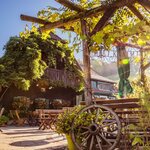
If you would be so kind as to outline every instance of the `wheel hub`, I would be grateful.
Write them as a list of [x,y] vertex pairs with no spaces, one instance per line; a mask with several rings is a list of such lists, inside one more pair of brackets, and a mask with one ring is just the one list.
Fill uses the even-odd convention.
[[91,124],[89,127],[89,131],[91,134],[95,134],[98,133],[98,128],[97,124]]

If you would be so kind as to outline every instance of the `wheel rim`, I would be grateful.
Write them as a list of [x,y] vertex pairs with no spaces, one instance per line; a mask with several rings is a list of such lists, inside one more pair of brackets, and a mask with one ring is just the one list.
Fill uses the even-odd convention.
[[82,150],[92,150],[96,149],[105,150],[113,150],[119,142],[121,133],[121,124],[118,117],[116,113],[109,108],[105,106],[99,105],[95,105],[95,104],[84,108],[80,111],[74,119],[71,130],[72,139],[77,149]]

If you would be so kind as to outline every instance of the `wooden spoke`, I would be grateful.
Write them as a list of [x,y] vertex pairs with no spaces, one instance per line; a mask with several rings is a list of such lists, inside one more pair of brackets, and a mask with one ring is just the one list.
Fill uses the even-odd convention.
[[116,123],[117,125],[117,122],[115,121],[112,122],[101,126],[104,127],[102,128],[115,124]]
[[98,120],[100,109],[98,108],[97,110],[95,122],[98,122]]
[[85,135],[89,133],[89,131],[84,131],[86,132],[81,133],[81,135]]
[[102,131],[103,133],[110,134],[114,136],[116,136],[116,134],[111,132],[106,131]]
[[91,135],[90,134],[85,138],[84,138],[82,143],[81,144],[83,147],[84,145],[84,143],[87,142],[87,141],[90,137]]
[[83,126],[80,127],[83,129],[89,130],[88,129],[90,128]]
[[90,146],[89,150],[92,150],[94,142],[94,135],[92,135]]
[[[91,114],[92,114],[91,110],[89,109],[88,108],[88,113]],[[91,119],[92,123],[94,123],[93,120],[92,121]]]
[[101,140],[99,136],[97,134],[96,136],[97,142],[100,149],[101,150],[102,150],[101,143],[100,145]]
[[107,118],[110,114],[110,113],[109,111],[101,121],[100,123],[102,124]]
[[112,146],[112,143],[108,141],[105,137],[104,135],[103,137],[103,135],[99,133],[99,136],[106,142],[111,146]]

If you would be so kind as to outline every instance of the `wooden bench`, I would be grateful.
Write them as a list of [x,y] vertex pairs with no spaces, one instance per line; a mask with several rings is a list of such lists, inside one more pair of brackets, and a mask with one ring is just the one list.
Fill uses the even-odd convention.
[[[134,129],[130,129],[131,124],[132,125],[137,125],[135,126],[140,127],[140,118],[145,117],[145,115],[147,112],[148,111],[144,110],[140,104],[140,100],[137,98],[129,98],[127,99],[123,99],[107,100],[103,100],[97,99],[93,100],[93,102],[99,105],[103,105],[108,107],[112,109],[118,116],[121,122],[122,126],[122,141],[129,137],[129,134],[136,135],[134,134],[139,134],[144,140],[144,143],[146,140],[144,139],[147,139],[150,141],[150,120],[145,120],[144,123],[145,126],[149,126],[147,129],[138,128]],[[130,143],[131,145],[131,142],[129,139],[127,139]]]

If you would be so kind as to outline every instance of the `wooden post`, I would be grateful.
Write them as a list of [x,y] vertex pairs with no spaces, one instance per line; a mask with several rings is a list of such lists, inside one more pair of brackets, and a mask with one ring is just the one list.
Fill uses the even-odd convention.
[[82,40],[83,50],[83,62],[84,70],[85,86],[85,94],[84,92],[85,96],[86,104],[87,105],[91,104],[92,100],[91,82],[90,62],[90,57],[89,42],[89,34],[86,22],[83,18],[81,21],[81,26],[83,37],[86,37]]
[[143,50],[142,48],[140,51],[141,62],[140,60],[141,75],[141,81],[144,85],[145,83],[145,77],[143,76],[145,76],[144,63]]

